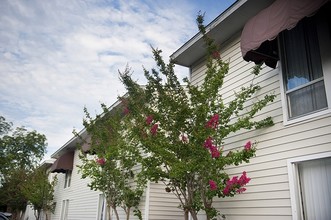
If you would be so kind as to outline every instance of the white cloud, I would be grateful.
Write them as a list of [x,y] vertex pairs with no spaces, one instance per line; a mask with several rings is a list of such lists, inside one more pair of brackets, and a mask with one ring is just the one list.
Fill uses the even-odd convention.
[[[125,92],[118,78],[118,69],[123,70],[127,64],[131,65],[135,77],[143,84],[142,65],[148,69],[155,65],[152,59],[150,45],[162,49],[164,53],[164,58],[168,57],[196,32],[195,21],[196,9],[191,1],[181,1],[123,0],[67,1],[62,0],[52,1],[42,1],[38,0],[30,1],[6,0],[1,2],[0,17],[0,113],[17,126],[24,125],[46,135],[49,143],[49,155],[68,141],[72,136],[71,131],[75,126],[79,131],[82,127],[83,107],[86,106],[92,113],[100,111],[100,102],[104,102],[109,105],[116,101],[117,96]],[[179,69],[180,78],[186,74],[184,69]]]

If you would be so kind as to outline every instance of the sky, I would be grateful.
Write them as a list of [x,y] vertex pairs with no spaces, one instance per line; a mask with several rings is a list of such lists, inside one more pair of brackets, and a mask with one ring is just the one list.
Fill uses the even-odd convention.
[[[22,126],[46,135],[48,144],[45,159],[49,159],[51,155],[73,137],[73,129],[79,131],[83,128],[84,106],[93,115],[101,113],[100,103],[104,103],[109,106],[115,102],[118,96],[125,94],[125,90],[118,76],[118,71],[123,71],[127,65],[131,68],[133,76],[140,84],[144,84],[143,68],[150,69],[155,66],[152,56],[150,45],[156,48],[162,49],[164,59],[168,61],[169,56],[198,32],[195,19],[199,11],[204,12],[206,25],[232,4],[236,0],[69,0],[54,0],[50,1],[38,0],[0,0],[0,115],[5,117],[7,121],[13,122],[14,127]],[[188,69],[181,67],[175,67],[180,80],[188,74]]]

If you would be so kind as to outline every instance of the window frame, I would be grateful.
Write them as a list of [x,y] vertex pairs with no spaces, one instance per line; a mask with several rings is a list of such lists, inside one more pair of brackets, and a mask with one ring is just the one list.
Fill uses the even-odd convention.
[[105,196],[104,194],[99,194],[98,205],[98,207],[97,220],[101,220],[99,219],[106,220],[107,218],[107,205],[106,201]]
[[72,170],[66,170],[65,177],[64,186],[65,190],[66,188],[70,188],[72,179]]
[[68,216],[69,204],[69,199],[65,199],[63,200],[62,201],[61,214],[60,219],[63,220],[68,220]]
[[301,201],[302,201],[299,188],[299,177],[298,164],[304,162],[314,160],[322,159],[326,158],[331,157],[331,152],[326,152],[324,153],[314,154],[310,155],[293,158],[287,160],[287,164],[289,183],[290,195],[292,214],[292,219],[295,220],[299,220],[303,219],[303,210]]
[[[320,49],[321,62],[323,74],[324,75],[320,78],[312,81],[306,84],[290,90],[288,92],[286,89],[284,74],[282,66],[283,53],[279,53],[280,58],[280,62],[278,62],[278,67],[279,72],[281,89],[280,89],[283,114],[283,123],[285,126],[319,117],[327,114],[331,114],[331,50],[328,49],[331,48],[331,31],[328,26],[329,24],[324,20],[323,20],[322,16],[317,13],[316,16],[317,16],[316,20],[318,40],[319,45]],[[307,86],[311,85],[317,81],[320,81],[323,80],[326,94],[327,108],[319,110],[299,116],[291,118],[289,116],[289,108],[287,98],[287,93]],[[278,38],[279,51],[281,51],[282,43],[279,37]]]

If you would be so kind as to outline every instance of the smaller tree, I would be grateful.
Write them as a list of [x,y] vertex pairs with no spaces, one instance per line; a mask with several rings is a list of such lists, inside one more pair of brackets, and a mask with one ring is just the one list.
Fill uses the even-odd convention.
[[113,209],[117,220],[119,217],[117,207],[122,207],[126,214],[128,220],[133,207],[135,215],[141,219],[141,214],[138,206],[145,187],[146,182],[139,179],[137,171],[132,170],[138,163],[140,159],[140,155],[138,151],[126,136],[122,121],[124,116],[121,107],[114,108],[110,111],[105,105],[102,104],[103,114],[98,116],[94,119],[91,117],[86,108],[84,108],[86,119],[84,119],[84,125],[88,134],[91,136],[91,146],[90,150],[94,155],[81,154],[81,159],[83,163],[79,167],[83,178],[90,178],[89,188],[103,192],[106,198],[108,214],[110,220],[110,208]]
[[26,209],[28,202],[23,192],[23,189],[27,181],[28,177],[28,173],[26,170],[22,169],[14,169],[10,174],[6,175],[5,179],[2,183],[0,191],[1,195],[0,194],[1,198],[0,202],[2,205],[7,207],[7,211],[12,212],[13,216],[12,217],[13,220],[17,220],[21,219]]
[[50,183],[49,178],[49,172],[43,167],[39,167],[30,174],[28,179],[24,185],[22,190],[29,204],[31,204],[33,207],[36,220],[39,220],[42,212],[46,215],[46,220],[48,219],[48,213],[53,213],[55,209],[54,196],[54,187],[57,181],[56,175]]
[[35,131],[29,131],[24,127],[18,127],[15,129],[12,128],[12,123],[6,121],[4,117],[0,116],[0,189],[1,197],[0,204],[6,206],[13,214],[13,219],[20,218],[20,216],[25,210],[27,203],[27,199],[22,191],[30,174],[38,165],[46,152],[46,136]]

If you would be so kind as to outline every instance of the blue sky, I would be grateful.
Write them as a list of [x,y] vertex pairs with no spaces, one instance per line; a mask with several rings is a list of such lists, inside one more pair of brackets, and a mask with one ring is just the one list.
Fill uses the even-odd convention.
[[[36,0],[23,1],[19,0],[1,0],[0,6],[0,114],[17,126],[25,126],[46,135],[48,142],[48,149],[47,158],[57,149],[66,143],[72,136],[73,129],[79,130],[83,128],[82,123],[84,105],[93,114],[100,113],[100,102],[110,105],[116,101],[118,95],[124,94],[125,90],[118,78],[118,70],[124,70],[127,64],[132,68],[134,77],[143,85],[142,66],[148,69],[154,66],[149,44],[163,50],[163,55],[166,59],[197,32],[195,20],[199,10],[206,13],[206,25],[234,2],[234,0],[115,0],[54,0],[50,1]],[[176,68],[180,79],[187,74],[186,68]]]

